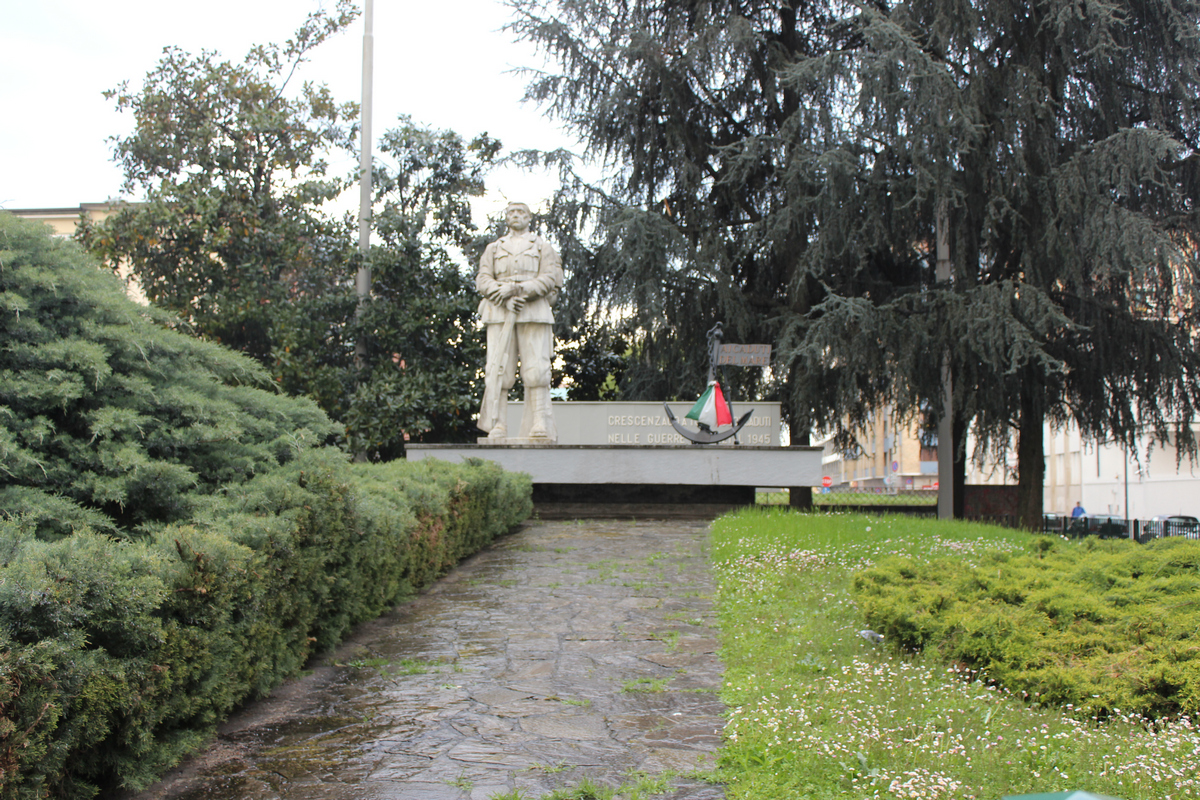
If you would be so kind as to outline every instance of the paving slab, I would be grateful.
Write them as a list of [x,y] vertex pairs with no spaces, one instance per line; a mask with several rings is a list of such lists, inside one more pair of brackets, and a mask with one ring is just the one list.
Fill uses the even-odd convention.
[[316,659],[310,672],[228,719],[213,744],[142,793],[125,795],[124,800],[391,800],[484,800],[517,792],[532,800],[587,780],[616,788],[636,773],[671,776],[664,800],[720,800],[724,790],[701,779],[720,745],[724,710],[716,694],[721,682],[707,554],[709,522],[689,520],[574,520],[533,522],[464,562],[420,596],[363,626],[335,652]]

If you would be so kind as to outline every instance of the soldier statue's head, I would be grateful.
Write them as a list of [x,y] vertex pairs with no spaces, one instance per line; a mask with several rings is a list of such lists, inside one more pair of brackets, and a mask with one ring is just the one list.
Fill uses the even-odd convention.
[[521,233],[528,231],[532,217],[531,210],[527,204],[519,202],[511,202],[506,206],[505,215],[507,225],[510,231]]

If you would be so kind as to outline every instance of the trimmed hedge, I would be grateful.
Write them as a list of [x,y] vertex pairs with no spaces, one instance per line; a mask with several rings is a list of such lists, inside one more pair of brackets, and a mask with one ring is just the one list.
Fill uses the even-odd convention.
[[1119,711],[1154,718],[1200,713],[1200,541],[1166,538],[1142,546],[1127,540],[1066,541],[1038,536],[1027,553],[990,552],[974,566],[954,557],[923,561],[893,557],[855,575],[852,592],[867,624],[899,647],[911,650],[934,648],[942,658],[983,672],[986,678],[1047,705],[1070,706],[1083,715],[1105,715]]
[[37,538],[38,520],[0,518],[0,795],[6,798],[87,798],[119,788],[140,789],[211,737],[218,722],[241,702],[259,697],[302,668],[312,654],[335,646],[356,623],[376,617],[527,517],[531,511],[529,480],[482,461],[455,465],[434,461],[350,465],[334,450],[305,451],[283,467],[209,497],[190,523],[157,526],[144,540],[122,541],[85,530],[53,542]]
[[261,696],[303,666],[312,653],[332,647],[356,623],[376,616],[529,515],[530,482],[485,463],[350,465],[340,451],[327,447],[339,430],[311,400],[280,395],[261,366],[245,356],[184,334],[186,321],[130,301],[121,284],[72,242],[52,238],[47,228],[0,213],[0,798],[84,798],[121,787],[140,788],[210,737],[217,723],[242,701]]

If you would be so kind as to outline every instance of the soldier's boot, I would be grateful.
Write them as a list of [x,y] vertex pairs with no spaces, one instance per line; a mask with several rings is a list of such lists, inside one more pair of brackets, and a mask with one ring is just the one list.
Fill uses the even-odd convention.
[[496,422],[488,434],[488,439],[494,440],[507,438],[506,420],[507,418],[507,397],[501,397],[497,403],[498,409]]
[[529,433],[530,438],[549,438],[549,430],[545,419],[550,410],[549,387],[540,387],[538,388],[530,388],[528,392],[528,401],[531,407],[533,415],[533,421]]

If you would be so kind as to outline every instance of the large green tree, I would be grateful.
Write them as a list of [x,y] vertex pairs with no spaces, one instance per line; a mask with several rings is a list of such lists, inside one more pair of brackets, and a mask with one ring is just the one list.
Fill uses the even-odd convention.
[[484,240],[471,220],[470,200],[484,192],[484,178],[501,145],[484,133],[467,143],[455,132],[428,130],[405,119],[382,137],[376,177],[376,211],[374,223],[378,243],[371,250],[372,299],[357,322],[347,327],[366,343],[365,369],[359,373],[346,418],[356,448],[383,459],[402,455],[404,440],[433,442],[472,441],[479,434],[474,424],[482,388],[480,371],[485,359],[482,339],[476,323],[477,294],[474,288],[474,272],[464,263],[476,258]]
[[276,313],[297,302],[318,304],[339,282],[351,239],[341,222],[321,213],[321,205],[335,198],[347,185],[346,178],[329,176],[326,160],[331,150],[351,151],[355,105],[336,103],[324,85],[291,86],[297,70],[315,47],[350,24],[358,14],[348,0],[341,0],[334,12],[315,11],[285,45],[255,46],[239,64],[207,51],[194,56],[171,46],[136,91],[127,84],[105,94],[133,116],[134,132],[115,141],[114,155],[124,169],[126,192],[144,194],[144,201],[127,206],[99,225],[84,225],[80,237],[92,251],[111,263],[125,263],[150,301],[180,315],[205,337],[247,353],[269,367],[273,356]]
[[[795,65],[793,76],[834,75],[845,97],[836,143],[823,154],[826,191],[816,204],[820,234],[809,247],[812,260],[873,281],[881,265],[921,264],[923,280],[887,280],[883,292],[860,283],[858,292],[842,288],[792,340],[814,368],[831,360],[844,366],[827,381],[834,405],[864,408],[854,365],[863,353],[878,353],[876,390],[911,406],[936,395],[940,374],[929,367],[948,355],[953,372],[956,413],[994,453],[1015,443],[1019,466],[1019,513],[1026,527],[1039,527],[1042,506],[1044,425],[1074,422],[1088,438],[1116,440],[1135,450],[1142,435],[1174,440],[1194,453],[1191,425],[1200,397],[1196,299],[1200,123],[1200,4],[1173,0],[1078,3],[1053,0],[1030,4],[922,0],[864,8],[854,18],[864,46]],[[954,273],[950,282],[930,282],[940,209]]]
[[[1141,430],[1189,439],[1200,370],[1195,354],[1196,196],[1197,5],[1179,0],[1015,3],[938,0],[845,4],[814,0],[629,0],[625,2],[513,0],[515,33],[540,45],[559,69],[533,74],[529,93],[579,132],[594,156],[610,163],[613,180],[560,199],[560,217],[603,230],[568,281],[568,295],[631,311],[642,357],[626,377],[661,396],[697,379],[702,361],[701,331],[718,318],[739,341],[773,341],[779,356],[774,373],[792,430],[835,429],[847,443],[871,415],[889,408],[902,416],[931,416],[947,354],[954,375],[958,476],[962,475],[964,431],[971,425],[985,445],[1005,446],[1017,430],[1023,515],[1028,523],[1041,511],[1043,422],[1074,419],[1088,435],[1133,443]],[[954,279],[938,282],[935,267],[939,209],[948,232]]]
[[[812,214],[803,201],[817,190],[805,179],[786,181],[785,166],[769,154],[766,143],[781,136],[804,112],[801,93],[781,85],[780,72],[786,65],[834,46],[842,37],[827,22],[775,3],[622,2],[610,3],[577,0],[549,3],[515,0],[514,32],[542,47],[561,70],[533,74],[528,94],[578,133],[592,157],[605,163],[613,179],[598,187],[567,183],[553,210],[559,239],[570,241],[572,227],[598,231],[596,240],[564,247],[564,262],[572,265],[564,306],[579,318],[598,305],[617,310],[638,332],[635,357],[624,377],[623,391],[638,398],[693,393],[703,383],[706,365],[705,333],[719,320],[731,341],[774,341],[781,311],[808,308],[810,287],[798,272],[799,258],[811,234]],[[737,375],[740,391],[759,391],[762,376],[748,372]]]
[[[292,83],[314,47],[346,28],[358,13],[344,0],[331,12],[317,11],[286,44],[254,47],[240,64],[206,51],[195,57],[171,47],[137,90],[124,85],[110,96],[134,117],[134,133],[115,142],[115,155],[124,167],[127,191],[144,192],[144,201],[127,205],[105,221],[83,225],[79,239],[112,267],[126,266],[152,303],[177,313],[194,333],[255,356],[285,392],[313,397],[344,429],[344,440],[354,449],[383,459],[400,455],[406,438],[445,441],[474,436],[471,410],[482,356],[471,319],[474,309],[472,280],[456,266],[475,237],[468,200],[483,192],[483,178],[500,145],[483,135],[469,144],[455,133],[425,130],[404,117],[381,138],[375,175],[374,247],[366,259],[373,275],[373,300],[358,314],[353,280],[364,258],[356,249],[355,222],[330,205],[357,177],[331,174],[326,159],[355,149],[354,104],[336,104],[325,86]],[[355,346],[365,344],[367,358],[355,359]]]

